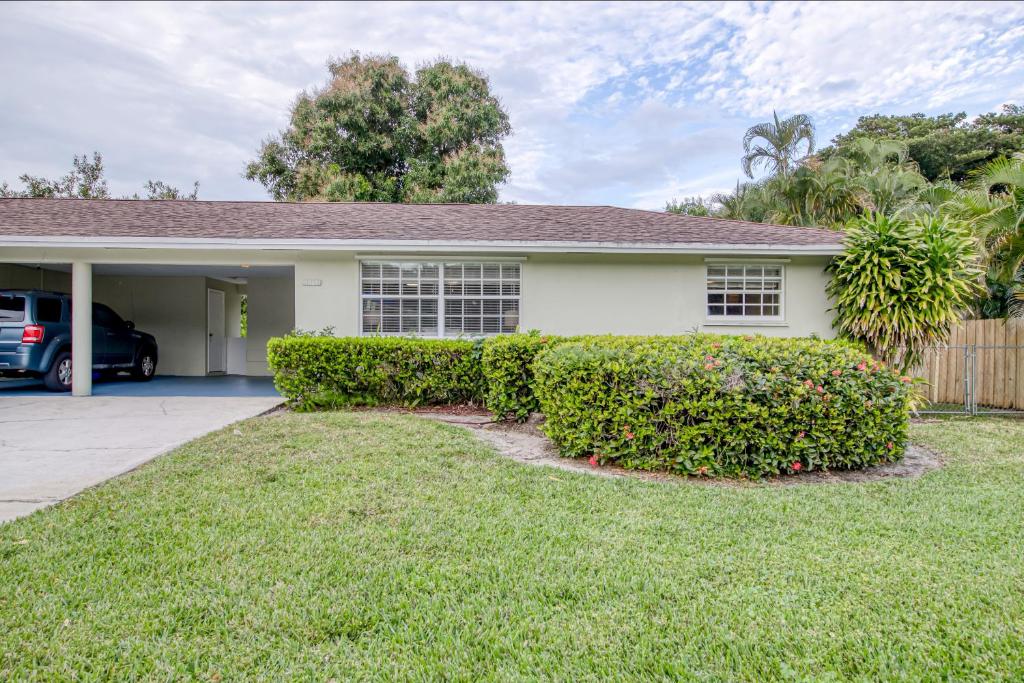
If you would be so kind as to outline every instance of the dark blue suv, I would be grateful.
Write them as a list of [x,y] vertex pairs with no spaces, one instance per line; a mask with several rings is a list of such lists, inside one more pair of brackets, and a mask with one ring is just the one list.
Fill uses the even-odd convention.
[[[41,377],[47,388],[53,391],[67,391],[71,389],[71,296],[63,293],[33,290],[0,290],[0,377]],[[157,358],[157,343],[152,335],[136,330],[132,322],[123,320],[110,308],[102,304],[93,303],[93,369],[103,374],[114,374],[124,371],[130,372],[134,379],[147,382],[155,373]]]

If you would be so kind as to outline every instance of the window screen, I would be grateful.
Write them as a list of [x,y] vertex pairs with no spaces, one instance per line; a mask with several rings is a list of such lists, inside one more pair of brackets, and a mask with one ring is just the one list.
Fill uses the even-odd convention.
[[363,263],[361,267],[362,315],[362,330],[364,334],[438,336],[438,303],[440,268],[437,264],[417,263]]
[[25,317],[25,298],[20,296],[15,296],[0,294],[0,322],[22,322]]
[[439,263],[419,262],[383,263],[363,262],[361,267],[362,334],[437,336],[488,335],[514,331],[518,328],[521,281],[521,264],[495,263]]
[[711,318],[781,318],[783,268],[779,265],[731,265],[708,265],[707,270],[707,315]]

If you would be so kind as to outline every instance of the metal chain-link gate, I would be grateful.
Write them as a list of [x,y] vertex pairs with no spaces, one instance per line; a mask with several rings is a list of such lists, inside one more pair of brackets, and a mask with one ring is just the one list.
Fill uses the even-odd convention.
[[919,388],[925,402],[916,411],[923,414],[958,414],[973,415],[996,414],[1024,414],[1024,346],[989,344],[965,344],[926,348],[920,367],[913,374],[925,381]]

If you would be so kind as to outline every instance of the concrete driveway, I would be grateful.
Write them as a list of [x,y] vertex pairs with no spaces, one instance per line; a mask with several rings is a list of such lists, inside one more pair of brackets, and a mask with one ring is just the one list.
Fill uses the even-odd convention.
[[282,402],[280,397],[205,397],[183,396],[153,397],[120,397],[98,396],[83,398],[49,395],[0,397],[0,522],[16,518],[69,497],[86,488],[128,471],[188,441],[237,421],[265,412]]

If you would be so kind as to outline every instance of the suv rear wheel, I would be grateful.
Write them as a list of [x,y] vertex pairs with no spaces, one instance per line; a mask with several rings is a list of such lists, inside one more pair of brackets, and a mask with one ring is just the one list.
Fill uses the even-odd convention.
[[44,384],[48,390],[63,392],[70,391],[72,387],[72,360],[71,355],[68,351],[63,351],[58,353],[50,368],[44,376]]

